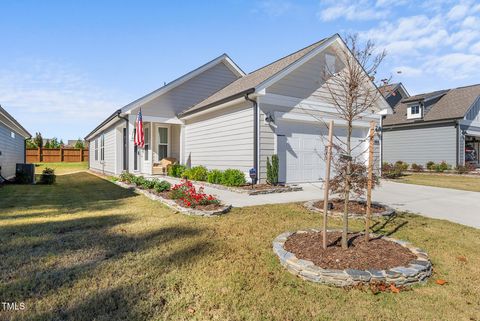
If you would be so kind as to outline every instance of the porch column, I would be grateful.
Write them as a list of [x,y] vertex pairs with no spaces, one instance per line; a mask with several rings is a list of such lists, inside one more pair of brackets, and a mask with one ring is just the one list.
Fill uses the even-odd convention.
[[183,125],[180,125],[180,144],[179,159],[179,163],[183,165],[184,164],[185,164],[184,156],[185,150],[184,152],[185,140],[185,125],[181,124]]

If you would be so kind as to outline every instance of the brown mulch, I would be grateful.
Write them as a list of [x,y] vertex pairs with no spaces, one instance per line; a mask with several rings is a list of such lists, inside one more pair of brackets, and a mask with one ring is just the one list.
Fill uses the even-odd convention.
[[[211,211],[216,210],[223,207],[223,205],[221,204],[211,204],[207,205],[199,205],[192,209],[200,210],[205,211]],[[160,193],[150,190],[150,192],[162,197],[163,198],[172,200],[171,196],[170,195],[170,191],[165,191]],[[183,207],[185,207],[182,201],[178,199],[174,200],[177,204]]]
[[329,269],[338,269],[342,270],[348,268],[362,270],[373,269],[382,270],[400,266],[408,266],[409,262],[417,257],[406,248],[396,243],[378,238],[371,239],[367,244],[363,234],[357,233],[349,233],[349,246],[347,250],[341,249],[341,232],[331,232],[327,234],[328,247],[325,251],[322,246],[322,232],[309,232],[305,233],[294,234],[288,238],[284,245],[285,250],[293,253],[297,258],[311,261],[316,265],[322,268]]
[[[349,213],[360,214],[366,214],[366,202],[362,202],[351,200],[349,203]],[[337,212],[342,212],[344,207],[344,201],[340,199],[334,199],[328,201],[334,205],[332,210]],[[385,207],[380,205],[372,204],[371,207],[371,213],[376,214],[384,212],[386,209]],[[314,203],[313,206],[322,210],[323,210],[324,204],[323,200]]]
[[280,189],[287,188],[287,186],[281,185],[276,185],[276,186],[268,184],[254,184],[252,189],[252,185],[251,184],[249,185],[245,185],[239,186],[239,188],[247,190],[265,190],[276,189]]

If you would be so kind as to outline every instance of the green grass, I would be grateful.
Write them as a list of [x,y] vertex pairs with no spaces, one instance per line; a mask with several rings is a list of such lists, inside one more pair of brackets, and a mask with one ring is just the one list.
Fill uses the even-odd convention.
[[[283,231],[322,226],[319,215],[308,212],[299,204],[275,205],[235,209],[225,217],[213,218],[191,217],[176,213],[155,202],[87,173],[59,176],[56,185],[11,185],[0,188],[0,301],[26,302],[26,311],[12,313],[0,312],[0,319],[29,320],[330,320],[479,320],[480,313],[480,230],[444,221],[403,214],[389,221],[378,220],[374,227],[376,231],[410,241],[425,249],[432,258],[435,274],[427,284],[398,294],[385,293],[374,295],[368,291],[338,289],[303,281],[288,273],[279,263],[271,248],[271,241]],[[443,287],[434,283],[438,277],[449,282]],[[351,229],[361,229],[361,222],[351,222]],[[331,227],[340,226],[340,221],[331,219]],[[457,256],[466,256],[467,262],[458,261]]]
[[88,169],[88,162],[62,162],[58,163],[36,163],[35,170],[35,174],[41,174],[43,170],[43,169],[47,167],[55,169],[55,174],[60,175],[73,173],[81,171],[84,171]]
[[457,175],[433,174],[408,174],[404,176],[395,180],[402,183],[440,187],[447,188],[470,191],[480,192],[480,177],[476,177]]

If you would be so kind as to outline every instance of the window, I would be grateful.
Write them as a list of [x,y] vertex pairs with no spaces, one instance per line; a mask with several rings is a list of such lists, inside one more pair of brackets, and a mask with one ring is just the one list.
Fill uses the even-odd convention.
[[103,133],[101,136],[100,154],[101,161],[104,161],[105,159],[105,153],[104,149],[105,145],[105,137]]
[[168,128],[167,128],[162,127],[158,128],[158,159],[159,161],[163,159],[164,158],[168,157]]
[[14,139],[15,139],[15,132],[11,131],[11,138]]
[[411,107],[411,113],[412,115],[416,115],[420,113],[420,107],[419,105],[415,105]]
[[325,76],[332,75],[336,72],[336,58],[334,55],[330,54],[325,54]]
[[98,139],[95,139],[94,144],[95,144],[94,151],[95,157],[95,161],[98,161]]
[[144,128],[144,139],[145,143],[144,146],[145,156],[145,160],[148,161],[149,159],[149,149],[150,139],[149,128],[147,127],[148,128]]

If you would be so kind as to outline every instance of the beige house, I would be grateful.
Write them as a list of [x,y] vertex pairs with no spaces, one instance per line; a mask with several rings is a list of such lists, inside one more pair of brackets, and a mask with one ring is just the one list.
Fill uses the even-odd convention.
[[[345,123],[338,119],[336,109],[327,102],[323,77],[325,69],[338,72],[344,67],[335,53],[335,48],[344,48],[345,44],[338,35],[333,35],[250,73],[246,74],[225,54],[149,94],[119,109],[86,136],[90,149],[90,169],[117,175],[123,171],[147,175],[152,174],[152,167],[163,158],[171,157],[188,166],[204,165],[209,169],[221,169],[234,168],[242,170],[247,176],[250,169],[255,167],[262,182],[266,177],[266,159],[274,154],[278,154],[280,161],[280,181],[296,183],[321,181],[324,173],[322,156],[325,142],[321,138],[325,130],[324,126],[319,125],[319,118],[326,121],[333,119],[337,125],[335,134],[339,137],[346,136]],[[365,143],[370,120],[380,123],[382,115],[392,111],[383,98],[378,101],[376,108],[354,123],[354,141],[361,145]],[[135,120],[141,107],[145,130],[145,148],[137,148],[133,143]]]

